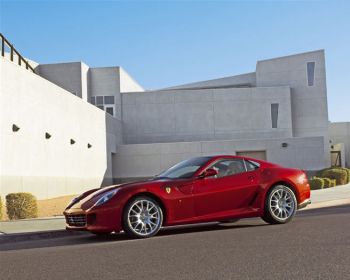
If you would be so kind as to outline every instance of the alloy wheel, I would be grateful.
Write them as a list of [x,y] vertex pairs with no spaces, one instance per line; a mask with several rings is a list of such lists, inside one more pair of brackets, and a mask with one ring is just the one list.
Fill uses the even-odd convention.
[[159,207],[152,201],[145,199],[137,200],[130,206],[127,217],[127,220],[129,227],[135,234],[143,236],[148,236],[154,233],[159,229],[161,221],[161,215]]
[[270,194],[269,205],[269,209],[272,216],[277,219],[281,221],[285,221],[293,215],[295,211],[295,201],[294,196],[289,188],[278,188],[275,190]]

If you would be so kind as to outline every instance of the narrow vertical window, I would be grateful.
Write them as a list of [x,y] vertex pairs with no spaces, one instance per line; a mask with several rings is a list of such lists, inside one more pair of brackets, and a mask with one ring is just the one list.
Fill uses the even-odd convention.
[[96,105],[100,105],[99,106],[103,105],[104,101],[103,103],[103,96],[96,96]]
[[279,105],[278,103],[274,103],[272,104],[271,105],[271,114],[272,128],[277,128],[278,120],[278,111]]
[[94,105],[95,105],[95,96],[91,96],[90,99],[90,103]]
[[106,112],[113,116],[114,116],[114,108],[112,107],[106,107]]
[[307,74],[308,86],[312,86],[314,85],[315,69],[315,62],[307,62]]

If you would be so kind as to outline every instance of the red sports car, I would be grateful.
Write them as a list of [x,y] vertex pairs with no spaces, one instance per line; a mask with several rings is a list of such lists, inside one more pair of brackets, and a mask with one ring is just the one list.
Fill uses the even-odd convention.
[[268,162],[250,158],[235,156],[225,155],[221,156],[206,156],[192,158],[179,163],[149,180],[90,190],[75,198],[67,207],[64,212],[68,229],[87,230],[96,234],[104,234],[123,231],[132,237],[143,238],[155,235],[162,226],[167,226],[218,221],[223,222],[237,220],[241,218],[258,217],[271,224],[281,224],[289,222],[295,214],[297,209],[303,208],[310,203],[310,188],[306,175],[302,170],[286,168]]

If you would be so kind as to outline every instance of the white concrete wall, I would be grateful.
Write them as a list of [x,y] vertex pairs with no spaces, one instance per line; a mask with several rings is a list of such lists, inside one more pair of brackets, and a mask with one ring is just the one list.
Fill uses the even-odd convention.
[[136,82],[122,67],[119,67],[120,83],[120,92],[142,92],[144,91],[143,87]]
[[[156,91],[140,93],[122,93],[123,112],[122,113],[124,142],[128,144],[160,142],[193,141],[221,139],[251,139],[292,137],[292,121],[290,87],[277,87],[267,88],[240,88],[189,90],[176,90]],[[271,103],[279,103],[278,128],[272,128],[271,117]]]
[[249,85],[253,87],[256,86],[256,74],[257,73],[253,72],[252,73],[242,74],[240,75],[221,78],[204,81],[186,84],[178,86],[171,87],[166,89],[196,89],[205,88],[226,87],[231,87],[245,85]]
[[[325,59],[324,50],[305,53],[265,60],[257,62],[256,73],[257,87],[266,86],[291,86],[291,92],[292,112],[293,134],[296,137],[322,136],[325,137],[325,150],[329,152],[324,154],[327,165],[330,165],[329,148],[328,117],[327,94],[326,80]],[[307,79],[307,62],[315,62],[315,78],[313,86],[308,86]]]
[[86,100],[87,92],[86,84],[87,80],[87,65],[81,62],[73,62],[69,63],[45,64],[41,64],[36,68],[36,72],[41,76],[57,85],[62,88],[76,95],[77,96]]
[[82,63],[81,66],[81,88],[82,90],[81,97],[85,102],[89,102],[88,83],[89,85],[89,68],[86,64]]
[[[0,59],[0,94],[1,108],[0,112],[1,146],[0,144],[1,154],[0,158],[1,166],[0,194],[3,196],[11,192],[25,191],[33,193],[40,199],[72,194],[76,194],[88,189],[99,186],[105,182],[111,181],[112,173],[111,167],[106,165],[111,162],[111,153],[121,141],[121,125],[119,121],[109,117],[101,110],[37,75],[4,59]],[[17,133],[12,131],[13,123],[21,128]],[[53,136],[49,139],[45,139],[45,131]],[[73,145],[69,144],[71,138],[77,142]],[[86,148],[88,143],[92,145],[91,149]]]
[[[290,86],[292,90],[293,128],[294,135],[297,137],[308,136],[319,136],[328,135],[328,120],[327,96],[324,51],[316,51],[307,53],[260,61],[257,64],[257,86]],[[316,62],[315,69],[315,82],[314,86],[308,86],[307,79],[306,62]]]
[[335,144],[342,143],[344,144],[345,159],[345,166],[349,168],[350,168],[350,122],[337,122],[333,123],[329,123],[329,128],[330,138],[332,142],[331,144]]
[[121,119],[121,103],[120,88],[120,84],[119,67],[104,67],[100,68],[90,68],[89,75],[89,96],[115,96],[115,112],[114,116],[118,119]]
[[[239,140],[216,141],[194,142],[170,143],[138,144],[122,145],[118,146],[118,150],[113,162],[114,173],[117,178],[126,178],[149,177],[158,174],[163,170],[182,160],[192,157],[206,155],[228,154],[233,155],[240,151],[266,151],[267,160],[273,162],[289,167],[313,170],[324,168],[324,162],[323,158],[324,152],[324,146],[323,137],[309,137],[307,138],[292,138],[272,139],[250,140],[239,141]],[[281,147],[283,142],[289,145],[285,148]]]

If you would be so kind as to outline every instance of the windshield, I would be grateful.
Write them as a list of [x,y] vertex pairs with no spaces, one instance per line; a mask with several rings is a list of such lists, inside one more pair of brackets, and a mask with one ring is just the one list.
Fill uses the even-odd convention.
[[189,178],[193,176],[198,169],[210,159],[210,157],[195,157],[197,158],[192,158],[181,162],[175,165],[163,172],[156,176],[156,178],[167,178],[171,179],[180,178]]

